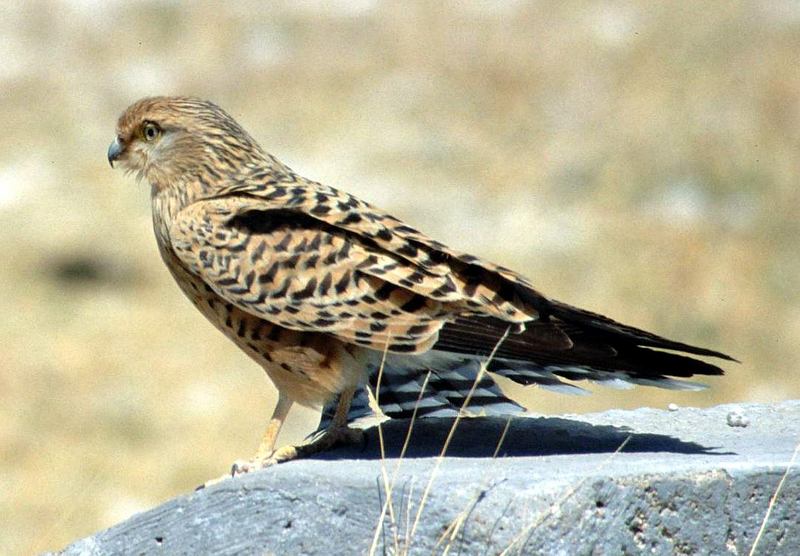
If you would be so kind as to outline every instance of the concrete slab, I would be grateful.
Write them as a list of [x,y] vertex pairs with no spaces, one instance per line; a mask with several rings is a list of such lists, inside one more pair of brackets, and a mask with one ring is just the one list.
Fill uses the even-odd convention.
[[[66,547],[62,554],[368,554],[372,548],[375,554],[748,554],[771,500],[800,440],[800,400],[773,404],[736,404],[703,409],[612,411],[597,414],[514,418],[496,458],[491,457],[507,424],[503,418],[462,419],[445,458],[437,458],[452,423],[452,419],[423,419],[415,423],[408,452],[402,462],[397,457],[410,422],[390,420],[382,428],[388,456],[381,460],[377,429],[369,429],[364,447],[341,448],[317,459],[289,463],[182,496]],[[793,468],[786,477],[757,550],[758,554],[800,555],[800,470]],[[389,483],[393,485],[390,510],[381,518]]]

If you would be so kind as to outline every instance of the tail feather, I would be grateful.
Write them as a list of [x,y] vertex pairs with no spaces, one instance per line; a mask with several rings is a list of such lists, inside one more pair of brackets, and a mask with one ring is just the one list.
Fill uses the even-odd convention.
[[[420,354],[386,354],[379,386],[378,377],[383,357],[378,351],[368,353],[369,385],[376,392],[382,413],[391,418],[410,418],[415,412],[418,417],[452,417],[459,413],[477,378],[482,363],[487,362],[487,369],[472,393],[466,413],[494,415],[525,412],[522,407],[504,395],[490,374],[502,376],[522,385],[535,385],[561,393],[584,394],[588,392],[574,382],[588,381],[613,388],[627,388],[634,384],[681,390],[704,390],[705,385],[681,379],[702,375],[721,375],[724,371],[716,365],[697,359],[692,355],[709,356],[734,361],[732,357],[720,352],[673,341],[617,322],[603,316],[553,301],[549,313],[543,313],[541,320],[527,323],[520,329],[507,333],[512,325],[493,317],[461,317],[443,326],[433,350]],[[347,420],[352,421],[373,413],[366,391],[362,389],[355,397]],[[336,399],[325,407],[319,428],[326,426],[336,406]]]
[[[566,369],[575,367],[622,374],[632,377],[657,379],[665,376],[688,377],[695,375],[721,375],[724,371],[716,365],[697,359],[691,355],[704,355],[735,361],[732,357],[716,351],[677,342],[619,323],[605,317],[577,309],[569,313],[563,307],[542,320],[526,323],[523,330],[510,333],[500,342],[510,325],[498,319],[482,317],[461,317],[443,327],[433,349],[483,358],[494,352],[496,359],[504,359],[535,368]],[[560,377],[579,381],[583,376],[574,376],[567,370],[561,370]],[[549,344],[545,338],[554,339]]]
[[592,331],[605,332],[609,338],[617,338],[619,342],[624,339],[637,345],[666,349],[704,356],[714,357],[730,361],[739,362],[734,358],[722,352],[671,340],[647,331],[623,324],[603,315],[572,306],[562,302],[550,300],[550,314],[565,322],[571,323]]
[[[380,371],[382,355],[376,352],[369,364],[370,370],[368,386],[375,394],[382,413],[391,418],[411,418],[416,412],[416,417],[454,417],[463,409],[467,415],[503,415],[524,413],[524,408],[504,395],[490,374],[484,373],[480,381],[475,384],[480,368],[480,360],[443,353],[431,352],[421,355],[387,354]],[[355,394],[348,416],[348,423],[374,415],[366,388],[360,388]],[[335,399],[324,406],[319,429],[327,427],[339,401]],[[471,389],[472,393],[469,404],[465,406],[465,401]]]

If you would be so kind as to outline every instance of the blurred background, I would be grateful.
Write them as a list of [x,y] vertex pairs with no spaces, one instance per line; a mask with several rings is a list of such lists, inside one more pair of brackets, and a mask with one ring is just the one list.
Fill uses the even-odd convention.
[[[148,187],[109,169],[105,156],[118,115],[136,98],[158,94],[188,94],[212,99],[228,110],[268,149],[305,176],[348,190],[392,212],[444,242],[521,271],[550,295],[680,340],[726,351],[742,360],[702,393],[684,393],[643,388],[574,398],[538,390],[524,392],[524,403],[538,413],[586,412],[611,408],[777,400],[800,397],[800,132],[800,9],[794,1],[673,3],[464,0],[459,2],[381,2],[374,0],[194,3],[189,10],[172,1],[46,1],[4,2],[0,24],[0,242],[4,254],[0,281],[0,553],[25,553],[56,548],[195,487],[254,451],[275,401],[274,389],[261,371],[191,308],[161,264],[151,229]],[[316,424],[314,412],[297,410],[282,440],[299,442]]]

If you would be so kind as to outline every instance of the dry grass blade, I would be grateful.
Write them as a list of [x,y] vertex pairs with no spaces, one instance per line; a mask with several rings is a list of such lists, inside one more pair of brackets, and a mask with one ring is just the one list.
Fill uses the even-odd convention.
[[490,530],[485,543],[486,553],[494,553],[491,551],[494,543],[493,538],[495,533],[511,507],[514,502],[514,498],[509,498],[509,499],[502,512],[497,517],[494,522],[491,530]]
[[413,498],[413,481],[409,486],[409,490],[408,495],[406,501],[406,508],[405,530],[404,546],[407,547],[410,545],[410,537],[411,515],[411,504],[410,502]]
[[448,448],[463,415],[471,400],[478,385],[487,371],[486,370],[489,364],[493,359],[497,351],[509,334],[511,327],[509,326],[494,347],[487,360],[482,364],[472,385],[449,431],[441,451],[437,458],[427,484],[423,492],[411,530],[410,535],[410,540],[413,540],[418,525],[433,483],[438,473],[438,470],[446,454]]
[[[500,556],[507,556],[513,548],[519,544],[521,549],[524,547],[533,531],[538,527],[565,502],[590,478],[587,475],[574,485],[551,507],[549,511],[541,514],[539,518],[531,523],[522,530],[500,554]],[[621,452],[631,439],[633,435],[628,435],[615,451],[598,466],[597,470],[603,469]],[[520,543],[524,538],[524,542]]]
[[[485,495],[489,488],[488,486],[489,476],[487,476],[467,505],[456,517],[442,534],[435,545],[438,546],[447,539],[443,555],[448,554],[458,534],[463,528],[472,512]],[[500,437],[496,445],[492,456],[492,460],[496,459],[501,449],[507,435],[512,420],[514,416],[509,414]]]
[[[389,344],[387,339],[382,355],[381,361],[379,366],[375,392],[373,393],[368,386],[366,388],[369,399],[369,403],[375,413],[379,415],[381,413],[379,401],[380,391]],[[383,463],[385,454],[384,451],[385,448],[383,439],[382,428],[382,422],[379,420],[377,427],[378,429],[379,443],[381,455],[381,460]]]
[[492,459],[496,459],[501,449],[511,425],[512,420],[514,416],[510,414],[507,419],[506,423],[493,453]]
[[[394,486],[412,434],[417,415],[417,410],[427,388],[431,372],[429,371],[426,375],[417,398],[412,414],[409,425],[397,463],[393,471],[391,480],[388,480],[385,464],[385,448],[383,440],[381,424],[378,424],[378,428],[380,444],[382,474],[384,478],[384,486],[386,493],[386,499],[383,505],[375,531],[369,553],[372,556],[377,548],[377,544],[387,512],[389,512],[392,523],[396,524],[391,503]],[[368,394],[378,407],[379,393],[373,394],[368,388]],[[383,368],[382,363],[376,387],[377,391],[380,387],[380,380]],[[395,553],[399,549],[396,535],[395,537]]]
[[[378,371],[375,391],[374,394],[367,384],[366,388],[370,405],[375,413],[380,415],[380,408],[379,399],[380,391],[388,348],[388,338],[382,354],[382,356]],[[385,466],[385,446],[382,427],[382,423],[380,419],[377,425],[379,442],[381,466],[381,476],[384,483],[384,488],[387,493],[387,502],[388,498],[389,486],[388,477]],[[370,553],[372,556],[374,548],[377,546],[377,539],[382,528],[383,519],[385,515],[387,507],[387,503],[384,503],[382,508],[381,517],[374,535]],[[392,523],[395,516],[391,515]]]
[[758,532],[751,548],[747,556],[754,556],[758,545],[762,537],[774,506],[789,474],[800,452],[800,441],[795,447],[795,448],[791,458],[770,500],[765,514]]

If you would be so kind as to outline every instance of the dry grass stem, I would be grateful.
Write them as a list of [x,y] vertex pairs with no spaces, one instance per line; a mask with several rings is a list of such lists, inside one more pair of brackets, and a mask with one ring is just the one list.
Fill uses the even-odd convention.
[[794,465],[800,451],[800,442],[798,442],[787,466],[770,500],[765,514],[758,532],[751,548],[747,556],[754,556],[758,545],[762,537],[774,506],[789,474]]
[[[394,517],[392,502],[392,495],[399,471],[410,441],[417,415],[419,405],[427,388],[431,373],[429,370],[425,377],[416,401],[397,463],[393,471],[391,480],[387,479],[385,461],[385,448],[382,433],[381,424],[378,424],[381,455],[381,465],[386,497],[374,534],[369,554],[372,556],[377,548],[379,533],[383,528],[384,520],[388,511],[392,523],[396,531],[396,521]],[[380,381],[383,368],[382,363],[374,395],[368,388],[368,393],[378,407]],[[398,549],[397,537],[395,534],[395,544],[396,554]],[[410,503],[407,507],[407,513],[410,513]]]
[[[526,543],[531,533],[550,516],[560,509],[564,502],[570,498],[588,479],[590,475],[586,475],[566,492],[548,511],[541,514],[538,519],[534,521],[524,528],[498,556],[506,556],[511,553],[509,552],[524,539],[524,541],[520,546],[521,550]],[[607,457],[596,469],[598,471],[608,466],[613,459],[621,452],[631,439],[633,435],[628,435],[614,452]]]
[[422,495],[410,534],[410,538],[412,541],[417,528],[429,494],[433,483],[438,473],[439,468],[446,454],[448,448],[463,415],[471,400],[478,385],[487,371],[486,369],[494,357],[497,351],[509,334],[511,328],[509,325],[494,347],[487,360],[482,364],[470,389],[449,431],[441,451],[437,458],[433,469]]
[[[458,533],[462,528],[477,505],[483,498],[489,489],[488,484],[490,477],[486,476],[474,495],[466,506],[456,517],[442,534],[435,545],[438,546],[449,536],[449,538],[444,550],[443,554],[448,554],[453,542],[454,542]],[[512,420],[514,416],[509,414],[500,437],[496,445],[492,456],[492,460],[496,459],[501,449],[507,435]]]

